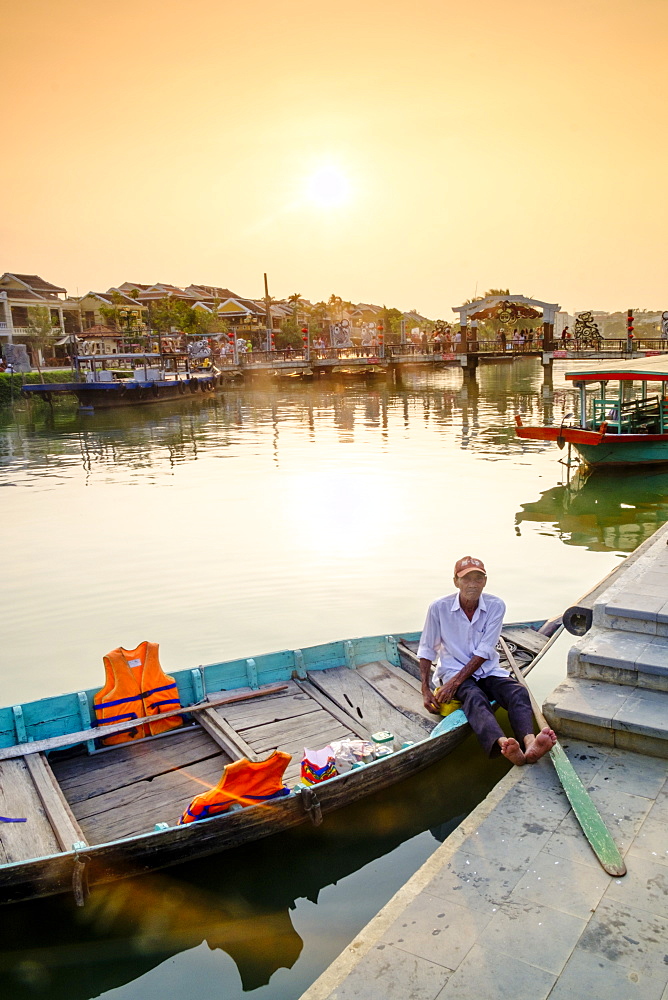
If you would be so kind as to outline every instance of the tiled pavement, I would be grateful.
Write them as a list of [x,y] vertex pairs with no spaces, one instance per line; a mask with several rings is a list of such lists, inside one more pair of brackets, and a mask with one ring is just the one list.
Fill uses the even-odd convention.
[[534,767],[515,768],[472,813],[306,993],[301,1000],[529,1000],[668,1000],[668,765],[665,760],[587,743],[564,741],[565,749],[624,855],[629,872],[624,878],[612,878],[603,871],[576,821],[555,772],[546,758]]

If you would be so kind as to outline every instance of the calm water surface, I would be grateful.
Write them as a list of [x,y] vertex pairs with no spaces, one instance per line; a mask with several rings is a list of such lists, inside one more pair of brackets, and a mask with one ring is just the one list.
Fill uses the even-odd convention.
[[[538,360],[481,367],[477,385],[464,386],[460,370],[407,374],[401,388],[387,383],[263,382],[210,399],[83,416],[71,405],[0,414],[0,502],[3,552],[1,673],[4,705],[103,683],[102,655],[115,646],[133,647],[144,638],[159,642],[165,670],[353,636],[420,629],[428,601],[451,590],[452,564],[462,554],[480,555],[487,564],[490,590],[506,599],[509,621],[551,617],[576,600],[668,518],[668,474],[608,474],[567,483],[557,448],[514,438],[513,418],[558,420],[573,408],[573,392],[556,366],[552,388],[545,388]],[[257,998],[296,998],[504,773],[505,763],[490,767],[473,744],[414,780],[327,820],[324,828],[296,833],[154,877],[99,890],[81,913],[64,900],[14,908],[2,941],[0,996],[181,998],[186,990],[232,999],[250,991]],[[561,646],[532,680],[541,698],[565,675]]]

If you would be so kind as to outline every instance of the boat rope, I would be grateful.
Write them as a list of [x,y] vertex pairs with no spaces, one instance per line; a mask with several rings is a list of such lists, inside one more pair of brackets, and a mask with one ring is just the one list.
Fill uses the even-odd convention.
[[314,826],[320,826],[323,820],[321,805],[314,789],[309,787],[305,787],[301,789],[301,796],[304,810],[311,820]]
[[0,822],[11,823],[18,823],[27,822],[27,818],[12,818],[8,817],[0,816]]
[[83,907],[89,894],[89,888],[86,870],[86,866],[89,861],[89,857],[78,852],[75,855],[72,877],[72,889],[76,905],[79,907]]

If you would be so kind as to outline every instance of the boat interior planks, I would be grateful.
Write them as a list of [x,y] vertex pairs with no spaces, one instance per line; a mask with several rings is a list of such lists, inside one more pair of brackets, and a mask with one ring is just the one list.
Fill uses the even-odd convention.
[[367,729],[360,721],[360,720],[349,715],[340,708],[311,682],[301,680],[296,682],[300,689],[328,711],[328,713],[349,729],[359,738],[365,740],[370,740],[372,735],[371,730]]
[[61,790],[85,836],[95,844],[151,831],[158,822],[175,823],[194,795],[217,783],[226,764],[241,757],[259,761],[276,749],[292,754],[294,758],[286,771],[285,780],[288,784],[299,778],[301,756],[305,745],[320,747],[334,740],[357,735],[352,727],[341,722],[346,719],[330,701],[332,713],[322,706],[330,700],[322,696],[316,700],[291,680],[282,693],[256,700],[221,706],[198,712],[196,725],[172,732],[164,738],[122,744],[102,753],[72,756],[53,761],[53,770]]
[[86,839],[61,789],[46,757],[42,752],[25,756],[24,760],[61,849],[67,851],[75,844],[87,845]]
[[287,683],[287,690],[279,696],[275,696],[252,702],[241,702],[223,707],[222,711],[227,722],[240,732],[248,727],[309,714],[318,708],[311,698],[300,689],[293,680]]
[[83,754],[58,760],[52,755],[51,764],[60,786],[68,801],[72,804],[98,794],[146,780],[152,780],[157,774],[189,766],[209,757],[220,757],[220,749],[205,732],[195,725],[171,732],[160,740],[136,741],[115,746],[107,752],[91,755]]
[[[423,726],[408,718],[380,696],[374,687],[361,673],[360,669],[352,670],[346,666],[319,671],[312,671],[308,673],[309,680],[349,715],[360,720],[371,732],[379,730],[388,730],[392,732],[399,743],[414,742],[424,739],[426,735]],[[407,684],[407,689],[414,690]]]
[[386,661],[376,661],[359,667],[358,671],[377,693],[408,718],[423,729],[422,738],[433,730],[440,718],[425,708],[420,685],[412,678],[399,676],[402,672]]
[[502,633],[505,640],[516,644],[526,650],[535,655],[539,653],[548,641],[548,636],[544,635],[527,625],[514,625],[510,626],[504,626]]
[[175,823],[191,799],[205,788],[217,783],[225,766],[232,760],[201,727],[196,726],[173,732],[168,739],[124,744],[107,753],[76,757],[52,762],[52,768],[59,785],[89,843],[104,843],[114,839],[151,831],[158,822]]
[[258,701],[225,706],[213,710],[236,736],[238,741],[248,746],[250,759],[263,759],[276,749],[291,754],[293,759],[286,770],[284,780],[288,784],[298,779],[301,771],[301,757],[305,746],[322,747],[333,740],[342,739],[357,735],[345,721],[345,715],[341,717],[335,705],[325,698],[317,699],[295,682],[289,681],[285,692]]
[[19,758],[0,762],[0,814],[4,817],[15,819],[27,818],[27,822],[4,822],[0,824],[0,842],[7,862],[16,862],[56,854],[60,851],[60,845],[45,810],[29,770],[24,759]]
[[250,761],[257,761],[258,758],[254,751],[224,718],[212,708],[204,710],[198,713],[198,723],[233,760],[245,757]]

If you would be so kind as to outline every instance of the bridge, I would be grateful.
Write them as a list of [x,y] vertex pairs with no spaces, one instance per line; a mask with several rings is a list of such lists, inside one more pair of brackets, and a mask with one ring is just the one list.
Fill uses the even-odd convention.
[[562,343],[557,341],[549,345],[540,342],[503,344],[496,341],[468,341],[464,344],[454,344],[452,351],[443,351],[430,344],[426,346],[407,344],[382,344],[376,347],[364,346],[316,349],[309,345],[301,349],[289,350],[254,351],[244,354],[231,352],[214,359],[215,366],[229,374],[248,376],[255,374],[289,372],[308,374],[335,374],[340,371],[400,374],[400,368],[414,366],[455,366],[472,375],[481,362],[510,362],[514,359],[528,356],[541,358],[544,365],[550,368],[554,359],[609,359],[668,353],[668,339],[635,339],[629,352],[626,338],[604,341],[600,350],[582,348],[574,341]]

